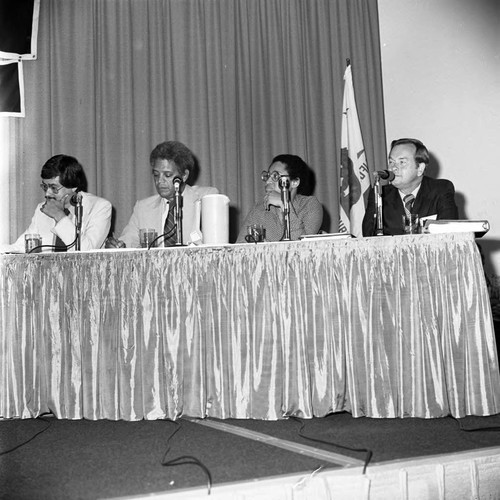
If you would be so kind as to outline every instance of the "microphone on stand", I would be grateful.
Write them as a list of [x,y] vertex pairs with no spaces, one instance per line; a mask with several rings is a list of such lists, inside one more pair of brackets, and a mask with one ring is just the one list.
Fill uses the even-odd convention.
[[183,245],[182,226],[182,197],[180,192],[183,181],[181,177],[175,176],[172,181],[174,187],[175,193],[175,198],[174,215],[176,227],[176,233],[177,239],[176,245],[181,246]]
[[70,200],[70,204],[75,207],[75,250],[81,250],[81,237],[82,217],[83,213],[82,204],[82,193],[76,192],[71,196]]
[[175,176],[172,181],[172,182],[177,195],[178,192],[180,192],[180,188],[183,182],[182,178],[178,176]]
[[290,178],[286,175],[281,175],[278,182],[280,188],[283,205],[285,229],[283,238],[281,239],[284,241],[288,241],[291,239],[290,234]]
[[394,180],[395,176],[395,175],[392,171],[386,170],[379,170],[381,171],[376,171],[375,170],[374,175],[380,179],[389,181],[390,182]]
[[384,180],[390,182],[394,181],[395,175],[393,171],[387,170],[380,170],[374,172],[374,189],[376,205],[375,222],[376,222],[375,233],[376,236],[383,236],[383,209],[382,192],[382,188],[380,184],[380,180]]

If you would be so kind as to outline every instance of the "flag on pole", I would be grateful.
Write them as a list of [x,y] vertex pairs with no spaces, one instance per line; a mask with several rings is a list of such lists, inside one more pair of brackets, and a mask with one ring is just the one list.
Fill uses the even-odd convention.
[[344,76],[344,88],[341,139],[340,193],[340,211],[339,232],[347,232],[357,237],[362,236],[362,223],[365,211],[369,190],[371,185],[359,120],[355,100],[354,89],[350,64],[348,63]]

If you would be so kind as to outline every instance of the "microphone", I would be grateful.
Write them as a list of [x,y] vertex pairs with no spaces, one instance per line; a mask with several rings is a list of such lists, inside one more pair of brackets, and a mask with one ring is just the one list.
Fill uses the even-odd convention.
[[280,176],[278,183],[279,186],[281,191],[282,199],[285,211],[289,209],[288,204],[290,200],[290,191],[289,193],[290,185],[290,180],[289,176]]
[[172,181],[175,191],[178,192],[183,182],[182,178],[178,176],[175,176]]
[[176,231],[176,245],[183,245],[182,226],[182,197],[180,192],[180,188],[183,182],[182,178],[178,176],[175,176],[172,181],[175,191],[175,195],[174,199],[175,203],[174,208],[174,215]]
[[290,178],[287,176],[280,176],[279,181],[279,186],[281,190],[288,189],[290,188]]
[[82,195],[78,192],[77,192],[73,194],[70,199],[70,203],[71,205],[76,207],[80,204],[81,204],[82,199]]
[[283,202],[284,222],[285,229],[284,230],[284,234],[282,240],[286,241],[290,241],[290,179],[288,175],[282,175],[279,179],[278,183],[281,190],[282,202]]
[[75,246],[75,250],[81,250],[81,238],[82,216],[82,196],[80,192],[75,192],[70,199],[70,204],[75,207],[75,239],[76,243]]
[[383,180],[387,180],[390,182],[394,180],[395,176],[395,175],[392,171],[386,170],[379,170],[381,171],[376,171],[374,172],[379,178]]

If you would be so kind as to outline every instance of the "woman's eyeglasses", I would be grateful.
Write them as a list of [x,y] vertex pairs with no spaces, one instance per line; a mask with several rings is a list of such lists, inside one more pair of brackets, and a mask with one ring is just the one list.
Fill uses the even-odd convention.
[[262,181],[266,182],[270,179],[274,182],[278,182],[282,175],[276,170],[272,172],[264,171],[261,173],[261,177]]

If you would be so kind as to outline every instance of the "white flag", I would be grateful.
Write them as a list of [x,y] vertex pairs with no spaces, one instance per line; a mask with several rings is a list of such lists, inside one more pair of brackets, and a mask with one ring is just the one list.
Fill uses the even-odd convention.
[[340,214],[339,231],[349,233],[357,237],[362,236],[362,223],[365,211],[368,194],[371,185],[370,178],[358,116],[355,100],[351,69],[351,65],[347,65],[344,77],[344,87],[341,146],[340,189]]

